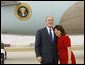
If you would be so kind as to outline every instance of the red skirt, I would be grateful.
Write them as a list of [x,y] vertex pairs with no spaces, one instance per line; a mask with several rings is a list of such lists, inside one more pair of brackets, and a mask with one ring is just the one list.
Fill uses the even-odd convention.
[[[74,55],[72,51],[71,56],[71,58],[72,64],[76,64],[75,56]],[[68,58],[64,59],[60,59],[60,64],[68,64]]]

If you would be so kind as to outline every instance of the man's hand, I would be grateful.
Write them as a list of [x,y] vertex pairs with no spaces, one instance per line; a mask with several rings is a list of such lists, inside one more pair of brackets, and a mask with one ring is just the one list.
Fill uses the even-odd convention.
[[40,56],[36,58],[38,59],[37,60],[41,63],[42,61],[42,57]]

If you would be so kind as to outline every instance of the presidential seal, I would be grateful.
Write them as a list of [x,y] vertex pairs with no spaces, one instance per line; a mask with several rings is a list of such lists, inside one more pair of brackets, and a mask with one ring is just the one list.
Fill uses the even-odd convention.
[[17,18],[24,21],[30,18],[32,13],[31,9],[29,5],[25,3],[20,3],[22,4],[18,4],[15,9],[15,14]]

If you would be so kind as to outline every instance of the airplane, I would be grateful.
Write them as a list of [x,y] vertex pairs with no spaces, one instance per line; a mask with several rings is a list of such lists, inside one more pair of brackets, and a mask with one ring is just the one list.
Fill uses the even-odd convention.
[[[54,24],[53,28],[56,25],[62,25],[68,33],[68,34],[73,35],[84,35],[84,1],[1,1],[1,34],[5,34],[20,35],[35,35],[37,31],[38,30],[44,27],[45,27],[45,19],[47,16],[51,16],[54,17]],[[1,57],[2,65],[3,63],[4,57],[3,59],[4,54],[6,58],[6,52],[5,50],[1,48],[1,52],[2,51],[1,53],[2,57],[1,55],[2,59]]]
[[44,27],[45,27],[45,18],[48,16],[53,16],[55,21],[53,28],[55,25],[59,25],[59,24],[63,26],[64,26],[64,27],[68,33],[68,34],[75,35],[77,34],[78,35],[82,34],[83,36],[84,32],[84,1],[13,1],[15,2],[11,1],[1,1],[1,34],[8,34],[23,35],[35,35],[37,31],[38,30]]

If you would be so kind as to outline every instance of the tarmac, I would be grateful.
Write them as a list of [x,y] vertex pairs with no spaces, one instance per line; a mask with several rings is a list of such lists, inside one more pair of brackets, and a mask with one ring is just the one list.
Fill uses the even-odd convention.
[[[40,64],[36,59],[35,52],[33,51],[31,52],[7,52],[8,56],[7,54],[7,60],[5,60],[5,64]],[[84,51],[82,50],[79,51],[78,49],[77,51],[73,51],[75,55],[77,64],[84,64]]]

